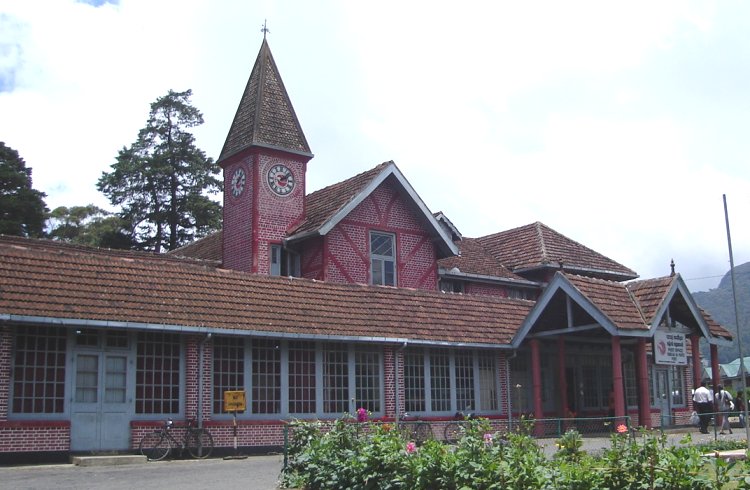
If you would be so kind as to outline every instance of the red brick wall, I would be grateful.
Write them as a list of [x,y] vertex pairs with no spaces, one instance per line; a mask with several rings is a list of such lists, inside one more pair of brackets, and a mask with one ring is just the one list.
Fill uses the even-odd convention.
[[[304,214],[305,175],[307,158],[294,156],[281,152],[253,150],[225,164],[224,174],[223,258],[225,267],[237,270],[269,274],[269,243],[278,243],[283,238],[290,227],[301,220]],[[268,172],[273,165],[283,164],[292,171],[295,181],[294,190],[288,195],[282,197],[271,191],[267,181]],[[231,192],[231,179],[236,169],[240,166],[245,169],[247,179],[244,193],[236,199]]]
[[70,451],[70,421],[1,421],[0,426],[0,452],[27,452]]
[[13,338],[10,327],[3,327],[0,331],[0,421],[7,420],[9,409],[9,401],[11,378],[10,380],[12,354],[11,354]]
[[[223,241],[223,264],[225,268],[249,272],[252,264],[252,251],[251,247],[252,229],[253,198],[256,186],[253,180],[253,157],[250,155],[237,162],[227,165],[224,170]],[[231,179],[234,173],[239,168],[244,169],[246,176],[245,191],[236,199],[231,193]]]
[[507,290],[504,286],[473,282],[466,282],[464,288],[465,294],[499,297],[507,297]]
[[330,282],[370,283],[369,232],[373,230],[396,234],[397,260],[397,279],[399,287],[406,287],[433,290],[437,290],[437,279],[436,252],[429,234],[420,220],[420,213],[411,207],[410,200],[401,195],[389,178],[359,205],[326,236],[324,264],[325,270],[323,279]]

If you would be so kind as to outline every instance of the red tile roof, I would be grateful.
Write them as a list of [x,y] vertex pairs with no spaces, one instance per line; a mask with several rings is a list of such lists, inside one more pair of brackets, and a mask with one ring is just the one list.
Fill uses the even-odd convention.
[[316,282],[311,280],[271,277],[224,270],[190,261],[133,252],[126,254],[110,251],[94,251],[62,246],[52,247],[41,241],[0,238],[0,315],[10,320],[27,317],[103,322],[126,322],[130,324],[165,325],[175,328],[200,328],[231,332],[264,332],[271,334],[317,337],[344,337],[406,339],[413,342],[464,343],[488,345],[508,344],[532,306],[533,302],[469,295],[456,295],[408,289]]
[[394,162],[390,161],[380,164],[369,170],[337,183],[314,192],[305,197],[305,219],[295,228],[286,234],[289,236],[316,231],[354,199],[385,169]]
[[[563,274],[568,281],[612,321],[617,328],[623,330],[649,330],[654,322],[657,311],[667,299],[670,300],[670,310],[674,318],[689,327],[697,327],[698,323],[694,316],[689,310],[685,299],[680,293],[669,299],[669,294],[676,286],[679,275],[638,281],[625,284],[613,281],[568,274]],[[710,317],[708,313],[700,309],[701,314],[713,336],[732,340],[732,334]]]
[[568,281],[604,314],[608,317],[617,328],[624,330],[648,330],[649,326],[642,315],[638,306],[624,284],[618,282],[576,275],[564,274]]
[[540,222],[485,236],[477,239],[495,258],[515,273],[522,271],[547,267],[559,268],[561,263],[565,270],[588,275],[594,273],[598,276],[609,279],[622,280],[634,279],[638,276],[634,271],[557,232]]
[[449,272],[455,268],[464,274],[469,274],[495,277],[499,279],[504,279],[528,282],[527,280],[513,273],[506,267],[502,264],[485,249],[478,240],[470,238],[465,238],[454,243],[459,247],[460,256],[449,257],[438,260],[439,267]]
[[186,245],[171,251],[167,252],[167,254],[179,257],[187,257],[210,261],[214,262],[215,265],[220,266],[223,260],[223,251],[222,246],[223,234],[221,230],[207,236],[192,242]]

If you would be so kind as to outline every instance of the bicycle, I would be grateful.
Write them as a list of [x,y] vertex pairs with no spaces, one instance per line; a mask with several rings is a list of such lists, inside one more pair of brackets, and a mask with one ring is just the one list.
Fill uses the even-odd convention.
[[432,428],[428,422],[420,421],[417,417],[404,413],[398,424],[398,430],[406,439],[413,440],[415,443],[420,444],[433,437]]
[[447,444],[456,444],[465,431],[466,421],[477,418],[479,418],[470,412],[468,415],[464,416],[463,412],[457,412],[454,417],[456,421],[449,422],[445,427],[444,432],[444,439]]
[[169,418],[161,429],[145,434],[139,444],[139,450],[142,455],[146,456],[149,461],[158,461],[163,459],[171,452],[173,447],[180,449],[180,453],[187,449],[191,457],[198,459],[204,459],[210,456],[213,450],[214,446],[213,438],[208,430],[204,428],[200,428],[195,425],[195,420],[190,420],[187,425],[181,443],[170,433],[174,422]]

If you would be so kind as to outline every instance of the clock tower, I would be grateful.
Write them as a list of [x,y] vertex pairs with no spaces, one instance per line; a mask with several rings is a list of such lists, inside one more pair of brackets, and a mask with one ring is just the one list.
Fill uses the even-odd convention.
[[222,241],[223,263],[226,268],[262,274],[279,273],[279,262],[283,252],[282,241],[288,229],[305,217],[305,182],[306,166],[312,155],[267,43],[265,36],[217,163],[222,167],[224,176],[223,234]]

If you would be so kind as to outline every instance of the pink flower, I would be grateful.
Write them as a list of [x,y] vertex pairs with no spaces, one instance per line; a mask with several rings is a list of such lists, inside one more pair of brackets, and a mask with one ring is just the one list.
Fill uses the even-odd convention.
[[618,433],[623,433],[627,432],[627,426],[623,424],[619,424],[616,429]]
[[359,408],[357,411],[357,418],[358,422],[367,422],[368,420],[368,413],[366,409],[364,408]]
[[487,446],[492,445],[493,439],[493,437],[491,433],[485,433],[483,437],[484,441],[484,442]]
[[407,454],[411,454],[415,452],[417,448],[415,443],[410,441],[406,445],[406,450]]

